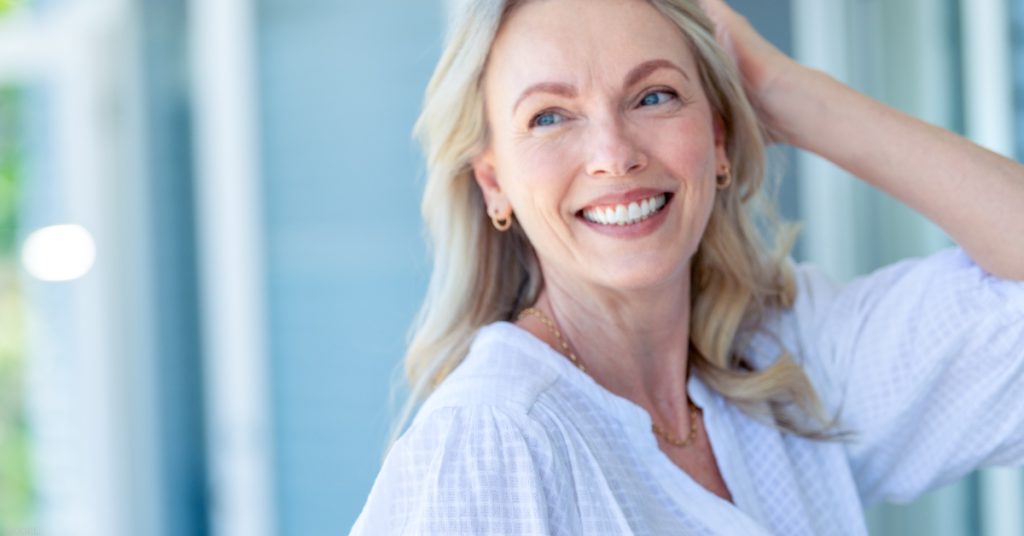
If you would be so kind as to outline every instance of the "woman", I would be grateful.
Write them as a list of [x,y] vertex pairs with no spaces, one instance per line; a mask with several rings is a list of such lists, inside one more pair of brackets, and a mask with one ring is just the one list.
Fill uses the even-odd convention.
[[[1024,464],[1024,283],[1024,169],[1019,165],[880,105],[783,56],[719,0],[566,0],[520,1],[466,1],[429,88],[418,128],[431,169],[422,205],[436,254],[433,279],[405,361],[415,401],[426,398],[410,428],[393,445],[352,534],[866,534],[862,506],[877,500],[906,500],[984,464]],[[914,207],[942,226],[964,248],[897,264],[838,289],[810,266],[795,266],[786,258],[787,233],[758,204],[764,167],[762,124],[774,139],[816,152]]]

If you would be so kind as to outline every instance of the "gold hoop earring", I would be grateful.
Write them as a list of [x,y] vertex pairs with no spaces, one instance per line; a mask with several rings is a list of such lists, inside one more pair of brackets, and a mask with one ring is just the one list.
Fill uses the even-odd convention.
[[718,190],[722,190],[726,189],[731,185],[732,181],[732,177],[730,168],[728,166],[724,166],[721,174],[717,175],[716,180],[716,185]]
[[512,213],[510,209],[504,217],[499,217],[500,211],[496,209],[492,211],[490,216],[492,224],[498,231],[503,232],[507,231],[512,226]]

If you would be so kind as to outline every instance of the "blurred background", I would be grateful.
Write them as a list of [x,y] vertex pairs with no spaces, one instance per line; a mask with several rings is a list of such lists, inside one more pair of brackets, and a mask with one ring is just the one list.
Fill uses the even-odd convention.
[[[439,54],[446,10],[444,0],[0,0],[0,536],[334,535],[347,533],[363,504],[379,467],[385,432],[396,408],[387,395],[403,352],[405,335],[425,288],[429,265],[417,208],[425,170],[410,133],[429,74]],[[780,48],[899,108],[1020,160],[1024,135],[1024,0],[732,0]],[[785,176],[779,199],[784,215],[806,223],[795,254],[843,280],[904,257],[928,253],[951,243],[940,231],[900,205],[810,155],[782,148],[776,158]],[[868,512],[872,534],[1024,535],[1024,477],[1020,470],[982,470],[911,504],[877,506]]]

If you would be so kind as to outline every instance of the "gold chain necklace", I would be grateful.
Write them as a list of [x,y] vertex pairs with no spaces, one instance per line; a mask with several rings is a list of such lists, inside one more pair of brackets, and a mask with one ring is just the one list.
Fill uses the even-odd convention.
[[[521,320],[528,316],[533,316],[545,325],[558,341],[562,352],[582,371],[586,374],[586,368],[571,349],[552,320],[539,309],[531,307],[520,312],[517,319]],[[695,440],[697,433],[698,409],[687,396],[687,402],[690,409],[690,432],[686,439],[679,439],[665,431],[652,421],[652,431],[667,442],[677,447],[686,447]]]

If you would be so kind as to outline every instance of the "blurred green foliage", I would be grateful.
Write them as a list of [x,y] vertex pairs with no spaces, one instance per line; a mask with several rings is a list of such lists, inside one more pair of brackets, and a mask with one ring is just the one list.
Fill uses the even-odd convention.
[[0,0],[0,17],[5,15],[13,9],[16,0]]
[[21,99],[19,92],[13,88],[0,88],[0,535],[15,534],[31,526],[32,497],[31,474],[29,459],[29,438],[25,399],[24,365],[25,331],[22,296],[18,282],[16,245],[17,211],[19,196],[19,173],[21,169],[22,153],[19,143],[19,111]]
[[18,7],[22,4],[22,0],[0,0],[0,18],[12,11],[17,7]]
[[16,237],[16,210],[19,202],[17,178],[21,152],[18,141],[20,137],[17,135],[18,123],[19,95],[15,88],[0,88],[0,258],[8,258],[13,256]]

